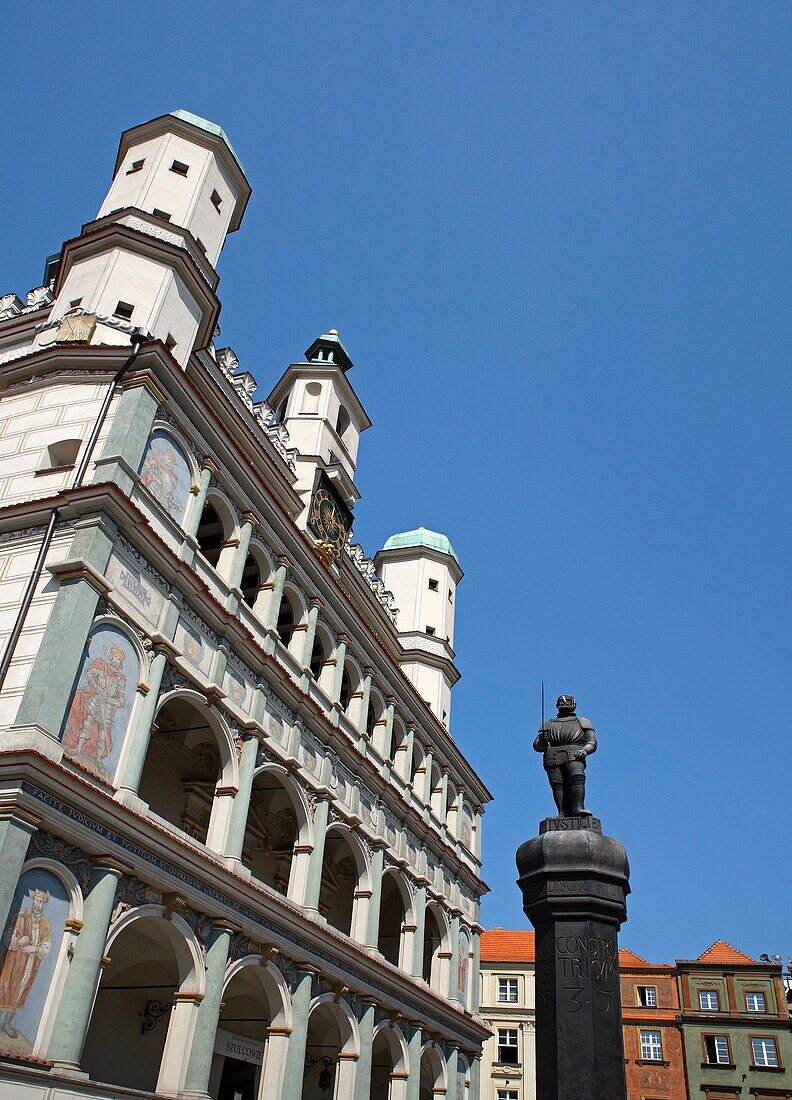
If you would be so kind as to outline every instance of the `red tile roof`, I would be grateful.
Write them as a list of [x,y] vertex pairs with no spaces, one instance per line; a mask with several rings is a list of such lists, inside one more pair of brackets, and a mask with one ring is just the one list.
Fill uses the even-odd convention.
[[523,930],[510,930],[498,928],[483,931],[481,938],[481,962],[520,962],[533,963],[535,959],[535,939],[533,931]]
[[756,961],[739,951],[723,940],[717,940],[703,954],[699,956],[698,961],[708,963],[721,963],[754,964]]

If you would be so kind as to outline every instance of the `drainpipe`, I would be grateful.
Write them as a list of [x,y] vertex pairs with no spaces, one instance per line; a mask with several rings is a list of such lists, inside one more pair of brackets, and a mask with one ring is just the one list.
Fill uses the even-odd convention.
[[[51,544],[60,511],[55,507],[51,513],[32,573],[27,583],[16,619],[0,663],[0,692],[3,687],[15,650],[23,629],[25,620]],[[143,330],[135,328],[130,337],[133,350],[116,373],[108,388],[70,489],[75,489],[81,486],[89,465],[100,433],[104,424],[108,410],[122,379],[137,357],[143,344],[150,340],[150,335]]]

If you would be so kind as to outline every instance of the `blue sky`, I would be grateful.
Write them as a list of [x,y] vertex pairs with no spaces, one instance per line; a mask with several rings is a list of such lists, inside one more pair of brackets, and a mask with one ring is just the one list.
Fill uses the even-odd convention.
[[245,220],[221,257],[222,336],[265,391],[320,332],[336,326],[357,366],[350,376],[375,424],[361,442],[356,536],[372,554],[390,533],[423,524],[448,533],[467,573],[459,593],[454,735],[496,795],[485,821],[486,924],[525,927],[514,879],[514,851],[552,808],[539,757],[531,751],[543,678],[548,698],[572,690],[599,732],[600,750],[590,763],[588,803],[631,856],[633,893],[621,943],[654,960],[694,957],[719,937],[750,953],[789,953],[790,780],[789,483],[789,48],[792,8],[782,3],[207,4],[78,3],[7,8],[0,53],[5,78],[0,189],[0,293],[39,285],[45,257],[93,217],[107,188],[121,129],[182,106],[224,126],[255,188]]

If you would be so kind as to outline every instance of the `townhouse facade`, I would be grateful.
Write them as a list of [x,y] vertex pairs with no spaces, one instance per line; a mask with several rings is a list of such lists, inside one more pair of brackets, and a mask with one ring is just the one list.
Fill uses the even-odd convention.
[[252,189],[221,127],[181,110],[124,132],[108,193],[97,215],[48,262],[44,286],[0,298],[0,689],[0,1093],[8,1100],[183,1097],[223,1100],[452,1100],[479,1100],[479,1057],[487,1032],[477,1012],[482,815],[490,794],[450,734],[454,616],[462,570],[448,538],[421,527],[392,537],[373,560],[349,540],[360,437],[371,423],[348,377],[353,364],[336,331],[321,334],[260,401],[256,379],[218,339],[217,259],[229,233],[239,228]]

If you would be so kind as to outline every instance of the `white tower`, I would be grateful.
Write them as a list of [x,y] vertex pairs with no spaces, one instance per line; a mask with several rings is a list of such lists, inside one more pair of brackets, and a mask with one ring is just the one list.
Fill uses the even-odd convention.
[[304,520],[319,471],[323,471],[346,506],[351,509],[360,496],[354,482],[360,434],[372,425],[346,375],[353,365],[336,331],[331,330],[318,338],[305,352],[306,362],[291,364],[269,395],[268,401],[275,411],[276,417],[288,430],[291,446],[296,448],[297,490],[305,502]]
[[[219,281],[214,267],[228,233],[238,228],[251,191],[241,165],[221,128],[186,111],[179,110],[128,130],[122,135],[112,184],[95,221],[84,226],[80,236],[64,244],[56,277],[51,320],[82,317],[92,344],[128,344],[131,328],[142,328],[163,342],[182,366],[194,348],[206,346],[212,339],[220,307],[215,293]],[[40,346],[64,338],[53,325],[44,329],[36,340]]]
[[444,726],[450,723],[451,689],[461,676],[454,664],[453,640],[457,585],[464,574],[447,536],[420,527],[416,530],[391,536],[375,559],[377,570],[385,585],[393,593],[398,609],[397,627],[404,654],[401,667]]

